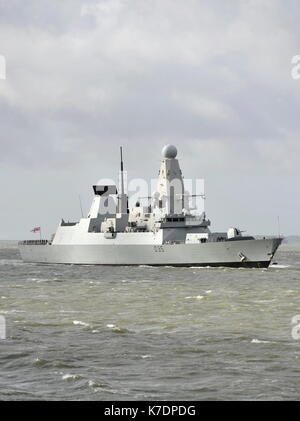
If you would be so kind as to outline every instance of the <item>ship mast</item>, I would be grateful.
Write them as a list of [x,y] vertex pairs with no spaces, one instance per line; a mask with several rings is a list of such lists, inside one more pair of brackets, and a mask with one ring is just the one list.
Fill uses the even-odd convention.
[[120,150],[121,164],[121,195],[124,195],[124,175],[123,171],[124,171],[123,165],[123,161],[122,146],[120,146]]
[[125,195],[124,180],[124,169],[123,158],[122,145],[120,148],[120,159],[121,157],[120,167],[121,171],[120,172],[121,183],[120,189],[120,193],[118,196],[118,213],[123,214],[128,214],[128,197],[126,193]]

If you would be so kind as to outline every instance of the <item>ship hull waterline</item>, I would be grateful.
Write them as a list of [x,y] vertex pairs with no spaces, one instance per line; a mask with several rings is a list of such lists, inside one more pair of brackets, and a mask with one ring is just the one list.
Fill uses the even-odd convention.
[[199,267],[205,267],[262,268],[267,268],[270,264],[276,251],[282,241],[280,237],[271,239],[251,240],[216,242],[210,242],[198,244],[189,244],[135,245],[129,244],[125,245],[113,244],[99,244],[79,244],[73,245],[67,244],[19,245],[21,256],[24,262],[33,263],[56,264],[69,264],[115,266],[139,266],[143,265],[152,266]]

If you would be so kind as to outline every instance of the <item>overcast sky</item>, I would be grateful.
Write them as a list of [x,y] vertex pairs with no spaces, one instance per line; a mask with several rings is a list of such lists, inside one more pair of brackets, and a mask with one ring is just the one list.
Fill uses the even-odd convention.
[[46,237],[55,231],[61,217],[72,220],[80,218],[79,193],[86,214],[93,196],[91,187],[100,177],[116,178],[119,165],[119,146],[123,144],[125,164],[129,179],[139,177],[149,180],[157,176],[161,150],[165,143],[176,144],[183,174],[187,178],[204,178],[206,189],[206,210],[214,230],[224,230],[233,225],[253,234],[278,234],[277,217],[280,216],[280,229],[283,234],[300,234],[300,117],[300,80],[292,79],[292,57],[300,53],[300,4],[298,0],[24,0],[0,0],[0,54],[6,61],[6,79],[0,78],[0,201],[0,239],[35,238],[29,231],[33,226],[41,226]]

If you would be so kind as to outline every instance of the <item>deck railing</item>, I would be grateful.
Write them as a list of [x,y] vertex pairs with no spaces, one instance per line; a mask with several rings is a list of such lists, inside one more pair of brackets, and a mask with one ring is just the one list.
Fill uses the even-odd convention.
[[18,245],[46,245],[48,244],[48,240],[25,240],[24,241],[20,241],[19,240]]

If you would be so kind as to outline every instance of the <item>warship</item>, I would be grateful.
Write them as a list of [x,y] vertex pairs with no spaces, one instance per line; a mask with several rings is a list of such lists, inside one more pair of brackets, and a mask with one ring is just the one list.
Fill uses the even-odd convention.
[[56,231],[49,240],[28,240],[19,242],[19,248],[23,262],[97,265],[132,265],[206,267],[221,267],[268,268],[283,237],[259,238],[244,235],[239,228],[231,227],[225,232],[212,232],[209,227],[211,223],[204,212],[193,212],[189,204],[191,195],[185,190],[184,181],[177,156],[176,146],[168,144],[163,147],[156,190],[149,199],[147,206],[142,206],[138,200],[130,210],[124,186],[124,172],[121,146],[120,187],[113,184],[97,184],[93,186],[94,198],[88,215],[75,222],[65,222],[62,218]]

